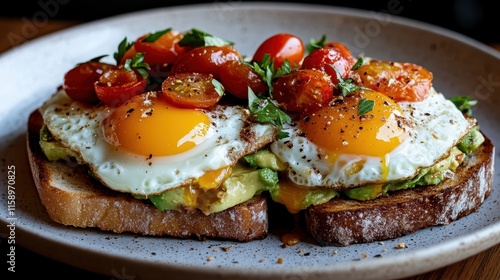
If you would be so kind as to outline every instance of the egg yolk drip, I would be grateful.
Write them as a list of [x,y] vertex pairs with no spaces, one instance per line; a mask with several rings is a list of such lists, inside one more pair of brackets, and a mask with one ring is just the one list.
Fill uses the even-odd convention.
[[[300,129],[304,132],[306,137],[325,151],[329,161],[333,162],[342,154],[349,154],[379,157],[383,165],[387,167],[386,155],[396,148],[407,136],[405,128],[406,120],[402,117],[403,113],[398,104],[388,97],[381,93],[373,91],[363,91],[359,94],[348,95],[343,100],[322,108],[302,118],[299,122]],[[362,99],[373,101],[373,108],[367,112],[358,115],[358,107]],[[351,171],[362,168],[363,162],[359,162],[357,166],[351,166]],[[387,169],[382,172],[387,174]]]
[[125,149],[130,152],[148,157],[153,156],[162,156],[175,155],[189,150],[203,142],[207,137],[207,133],[210,126],[210,119],[205,113],[199,110],[179,108],[170,104],[163,98],[151,93],[147,93],[134,97],[124,104],[114,109],[106,119],[102,122],[102,129],[105,140],[112,145]]

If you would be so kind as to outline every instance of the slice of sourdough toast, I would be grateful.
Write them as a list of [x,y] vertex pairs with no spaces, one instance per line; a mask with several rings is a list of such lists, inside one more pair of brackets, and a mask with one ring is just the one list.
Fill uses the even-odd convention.
[[47,160],[39,145],[39,134],[42,123],[42,117],[38,111],[33,111],[30,116],[28,122],[27,147],[32,174],[40,199],[52,221],[65,225],[84,228],[96,228],[117,233],[131,233],[156,236],[167,236],[180,238],[233,240],[243,242],[266,238],[268,231],[267,201],[264,195],[256,196],[249,201],[235,206],[224,211],[206,215],[199,211],[182,211],[171,210],[161,211],[148,202],[132,198],[128,195],[109,190],[91,178],[86,172],[84,167],[60,162],[51,162]]
[[491,193],[493,186],[495,147],[491,140],[485,137],[485,142],[473,154],[469,155],[465,162],[457,170],[452,178],[447,179],[437,185],[399,191],[388,196],[366,201],[360,201],[336,198],[326,203],[308,208],[305,212],[305,221],[308,232],[323,246],[345,246],[356,243],[366,243],[394,238],[409,234],[426,227],[448,224],[477,210]]

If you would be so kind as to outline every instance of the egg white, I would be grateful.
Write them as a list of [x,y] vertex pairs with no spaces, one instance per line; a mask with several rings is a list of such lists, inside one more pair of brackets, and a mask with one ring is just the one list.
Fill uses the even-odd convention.
[[[428,98],[421,102],[400,102],[399,104],[405,116],[412,125],[409,137],[383,158],[357,154],[342,154],[333,162],[327,159],[326,153],[303,135],[297,125],[286,125],[284,129],[290,136],[273,142],[270,146],[271,151],[290,166],[286,172],[291,181],[299,185],[309,187],[329,187],[341,189],[373,183],[380,183],[411,178],[417,174],[421,168],[431,166],[446,155],[453,146],[457,145],[475,124],[475,120],[465,118],[452,102],[448,100],[441,94],[432,89]],[[353,172],[353,166],[359,167],[361,162],[365,162],[358,172]]]
[[[61,89],[40,108],[45,123],[51,134],[65,146],[78,154],[102,183],[112,189],[123,192],[146,196],[160,193],[170,189],[190,184],[207,172],[233,165],[244,155],[257,150],[274,139],[277,129],[273,125],[258,124],[247,121],[249,114],[243,107],[235,106],[216,106],[213,110],[204,112],[210,117],[211,125],[207,134],[208,139],[188,151],[173,156],[155,156],[148,158],[125,151],[109,144],[103,139],[102,132],[100,125],[104,118],[110,114],[110,110],[107,106],[95,107],[90,107],[71,100]],[[158,137],[168,137],[168,131],[163,131],[158,127]]]

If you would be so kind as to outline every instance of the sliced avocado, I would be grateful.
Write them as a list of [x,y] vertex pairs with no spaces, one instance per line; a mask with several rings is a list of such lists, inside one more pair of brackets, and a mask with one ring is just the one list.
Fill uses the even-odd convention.
[[324,188],[322,189],[318,189],[309,191],[304,201],[303,206],[304,204],[304,209],[307,208],[312,205],[318,205],[326,202],[337,196],[338,196],[338,192],[332,189],[328,189]]
[[258,170],[259,179],[268,186],[270,187],[275,186],[278,182],[279,180],[277,171],[275,171],[269,168],[264,168]]
[[[222,211],[243,202],[249,200],[254,196],[269,188],[269,182],[262,180],[262,176],[261,171],[238,163],[234,168],[230,176],[219,187],[205,191],[199,189],[196,194],[194,203],[186,201],[187,196],[185,188],[177,188],[149,198],[156,207],[161,210],[177,210],[184,207],[191,208],[197,208],[206,214]],[[271,176],[267,180],[273,176],[269,174],[263,177]]]
[[374,199],[378,197],[382,192],[382,185],[378,184],[374,184],[372,185],[368,185],[351,189],[343,191],[349,198],[358,200],[362,201]]
[[184,205],[185,192],[185,188],[177,188],[149,198],[152,203],[160,210],[162,211],[168,209],[178,209],[179,205]]
[[219,201],[208,205],[206,209],[201,210],[206,214],[222,211],[231,207],[249,200],[254,196],[268,189],[268,183],[264,182],[259,174],[259,170],[247,169],[247,172],[242,172],[229,177],[222,183],[221,187],[224,192],[222,193],[222,199]]
[[268,168],[275,171],[284,171],[287,167],[287,165],[281,161],[270,151],[266,149],[262,149],[252,154],[245,156],[244,159],[251,167],[258,168]]
[[40,146],[43,152],[46,156],[49,161],[55,161],[60,160],[69,161],[72,159],[71,158],[68,153],[68,149],[64,147],[57,142],[52,142],[40,141]]
[[485,140],[484,136],[482,134],[479,129],[479,126],[475,126],[457,146],[460,150],[466,154],[469,154],[478,148]]
[[449,156],[430,167],[424,168],[414,177],[408,180],[387,183],[380,187],[380,185],[369,185],[344,191],[345,194],[350,198],[363,201],[376,198],[381,194],[386,194],[394,191],[412,188],[419,186],[433,185],[438,184],[445,179],[447,171],[455,171],[463,161],[465,157],[464,153],[458,147],[453,147],[450,152]]
[[40,131],[40,137],[39,144],[43,152],[49,161],[58,161],[56,160],[72,161],[72,159],[76,159],[80,163],[78,155],[69,149],[65,147],[58,142],[54,140],[46,126],[42,126],[42,128]]

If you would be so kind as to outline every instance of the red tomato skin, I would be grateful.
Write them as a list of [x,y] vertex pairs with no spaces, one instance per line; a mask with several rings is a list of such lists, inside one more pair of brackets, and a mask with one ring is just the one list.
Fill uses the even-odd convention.
[[208,108],[218,103],[222,96],[215,90],[215,87],[212,83],[213,78],[212,74],[189,72],[183,72],[170,75],[162,82],[162,93],[169,102],[176,106],[183,108]]
[[298,37],[292,34],[286,33],[278,33],[268,38],[259,45],[253,56],[252,61],[259,63],[263,60],[265,54],[269,54],[271,59],[274,59],[274,66],[276,70],[283,64],[285,60],[288,60],[292,68],[299,68],[305,53],[305,49],[303,41]]
[[350,73],[351,68],[353,67],[356,61],[355,60],[348,49],[343,45],[339,43],[329,43],[326,47],[315,50],[305,57],[302,64],[302,68],[307,69],[315,69],[323,71],[330,75],[332,82],[336,85],[339,81],[335,69],[338,71],[343,79],[347,78]]
[[296,69],[290,73],[277,78],[273,83],[273,97],[281,107],[291,112],[300,113],[310,112],[328,105],[333,98],[334,86],[328,75],[321,71],[313,69]]
[[397,63],[386,61],[371,60],[356,70],[352,72],[351,76],[359,84],[365,87],[381,92],[390,97],[397,102],[402,101],[416,102],[423,101],[428,95],[429,90],[432,86],[433,74],[422,66],[411,63]]
[[140,37],[135,41],[133,46],[136,52],[144,53],[144,62],[148,63],[152,67],[159,65],[163,66],[174,63],[179,56],[187,52],[190,48],[178,46],[178,42],[183,38],[183,34],[175,30],[171,30],[163,35],[154,42],[144,42],[145,38],[151,34],[147,33]]
[[219,71],[220,66],[227,61],[232,60],[242,60],[242,57],[236,49],[231,46],[209,46],[205,47],[197,47],[179,57],[177,61],[172,66],[171,73],[182,73],[189,72],[211,74],[214,78],[218,80],[220,76]]
[[67,72],[64,77],[63,88],[69,97],[76,101],[88,104],[96,104],[100,101],[95,91],[94,84],[105,71],[116,67],[116,66],[106,63],[90,61],[78,65]]
[[143,93],[147,84],[147,80],[134,71],[127,70],[123,68],[109,70],[102,74],[98,81],[96,81],[94,85],[95,91],[100,101],[109,106],[117,106],[125,102],[134,96]]
[[227,92],[238,98],[243,99],[248,99],[248,87],[250,87],[254,93],[264,93],[268,91],[268,86],[264,82],[261,76],[250,67],[250,66],[243,63],[240,61],[232,60],[228,61],[221,65],[220,70],[220,81],[224,86]]

